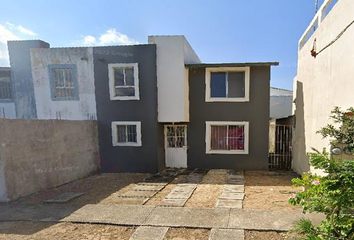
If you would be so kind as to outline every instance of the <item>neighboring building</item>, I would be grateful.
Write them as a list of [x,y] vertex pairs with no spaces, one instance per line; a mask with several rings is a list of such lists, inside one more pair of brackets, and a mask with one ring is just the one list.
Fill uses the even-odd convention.
[[8,67],[0,67],[0,118],[16,118],[15,107],[13,100],[12,92],[11,73],[11,69]]
[[288,117],[293,115],[292,111],[293,97],[293,92],[290,90],[283,89],[271,87],[270,90],[270,118],[273,119],[277,119],[288,118]]
[[[165,167],[217,168],[264,170],[268,168],[268,150],[270,67],[279,63],[239,63],[203,64],[189,44],[184,36],[149,36],[148,44],[125,46],[86,47],[78,48],[49,48],[49,44],[39,40],[9,42],[11,70],[13,75],[16,112],[17,118],[88,120],[97,119],[98,123],[101,163],[102,172],[156,172]],[[24,105],[24,98],[29,100]]]
[[[296,172],[300,173],[308,171],[317,172],[313,169],[310,169],[306,153],[311,151],[312,146],[320,150],[326,146],[329,151],[329,143],[328,139],[323,139],[321,135],[315,133],[330,122],[329,116],[331,111],[336,106],[346,109],[354,106],[354,87],[353,83],[354,75],[354,48],[353,44],[354,36],[354,1],[350,0],[341,0],[337,1],[325,0],[323,4],[299,41],[298,66],[297,76],[294,80],[295,124],[294,149],[294,157],[293,168]],[[312,31],[316,26],[316,31]]]

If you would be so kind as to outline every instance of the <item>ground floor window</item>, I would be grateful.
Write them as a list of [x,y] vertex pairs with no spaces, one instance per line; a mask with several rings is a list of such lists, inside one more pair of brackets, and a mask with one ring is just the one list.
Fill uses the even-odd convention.
[[116,122],[112,122],[112,140],[113,146],[140,146],[142,145],[141,138],[141,122],[128,122],[114,121]]
[[249,122],[206,122],[206,153],[211,154],[248,154],[249,125]]

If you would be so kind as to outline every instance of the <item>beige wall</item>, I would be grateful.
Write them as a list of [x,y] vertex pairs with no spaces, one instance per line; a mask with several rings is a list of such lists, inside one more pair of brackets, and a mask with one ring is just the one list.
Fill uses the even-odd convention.
[[14,200],[22,196],[30,195],[43,189],[54,187],[86,176],[91,173],[97,171],[99,167],[98,134],[97,129],[97,123],[94,121],[73,121],[51,120],[0,119],[0,201]]
[[294,81],[294,95],[296,99],[296,106],[295,110],[296,120],[296,124],[294,142],[294,158],[293,167],[296,172],[301,173],[309,170],[306,152],[311,151],[311,146],[320,150],[324,147],[329,148],[329,142],[315,132],[330,122],[329,117],[331,110],[336,106],[346,109],[354,105],[354,43],[354,24],[348,28],[338,40],[314,58],[310,54],[315,38],[317,52],[323,48],[337,37],[354,19],[354,0],[339,0],[313,35],[301,49],[298,56],[298,69],[297,76]]

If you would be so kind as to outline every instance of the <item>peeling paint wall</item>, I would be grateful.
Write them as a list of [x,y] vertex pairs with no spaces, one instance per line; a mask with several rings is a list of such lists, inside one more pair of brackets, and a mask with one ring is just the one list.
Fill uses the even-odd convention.
[[82,178],[99,169],[98,133],[96,121],[74,121],[52,120],[6,119],[0,119],[0,201],[12,200],[35,193],[41,190],[54,187]]
[[[94,79],[93,68],[93,52],[92,48],[53,48],[49,49],[31,49],[31,55],[32,71],[38,119],[56,119],[79,120],[85,120],[96,119],[96,105]],[[76,65],[79,97],[79,100],[69,100],[53,101],[51,97],[51,91],[48,66],[53,64],[72,64]]]
[[9,41],[8,46],[11,69],[12,80],[13,94],[13,98],[15,106],[16,114],[16,118],[20,118],[33,119],[37,118],[36,103],[34,94],[33,81],[31,69],[30,50],[32,48],[49,48],[49,44],[43,41],[39,40],[27,40],[25,41]]

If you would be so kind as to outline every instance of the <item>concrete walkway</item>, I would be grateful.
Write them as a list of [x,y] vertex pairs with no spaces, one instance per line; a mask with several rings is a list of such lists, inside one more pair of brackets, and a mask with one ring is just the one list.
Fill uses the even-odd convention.
[[87,205],[81,208],[77,209],[62,205],[46,205],[26,206],[11,208],[4,206],[0,206],[0,221],[49,221],[56,222],[60,221],[67,222],[96,223],[102,223],[120,225],[147,226],[166,227],[173,227],[231,229],[262,230],[270,230],[285,231],[289,230],[294,222],[305,217],[317,223],[323,219],[322,215],[314,214],[304,214],[299,211],[273,211],[242,209],[204,208],[172,207],[163,207],[127,205],[107,205],[99,204]]

